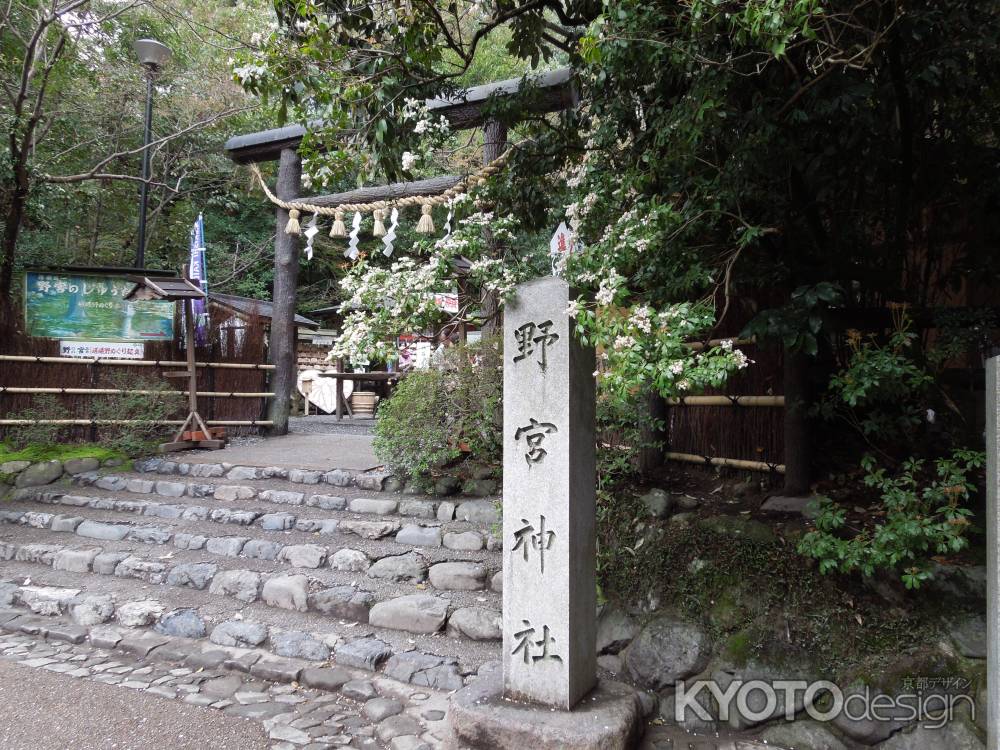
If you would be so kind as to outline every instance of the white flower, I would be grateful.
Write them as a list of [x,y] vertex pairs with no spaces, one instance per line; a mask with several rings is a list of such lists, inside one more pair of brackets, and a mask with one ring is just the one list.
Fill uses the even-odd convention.
[[674,376],[679,375],[683,372],[684,368],[684,364],[682,360],[677,360],[669,365],[668,370],[669,373]]
[[624,349],[630,349],[636,344],[636,340],[631,335],[619,335],[615,340],[613,346],[614,349],[620,351]]
[[419,155],[407,151],[402,154],[402,169],[405,171],[410,171],[419,159]]
[[630,321],[636,328],[645,333],[651,333],[651,309],[647,306],[640,306],[634,310]]
[[738,369],[743,369],[753,362],[753,361],[748,358],[743,351],[737,350],[732,353]]
[[595,296],[596,301],[601,305],[604,306],[610,305],[614,299],[614,289],[605,287],[603,284]]
[[682,391],[690,390],[691,386],[689,380],[684,379],[677,382],[677,388]]
[[732,339],[726,339],[721,341],[720,345],[723,350],[730,351],[733,349],[733,343]]
[[566,314],[571,318],[576,318],[582,310],[579,300],[573,299],[575,300],[570,300],[566,310]]
[[419,135],[424,133],[430,126],[430,122],[427,120],[421,120],[416,123],[414,129],[414,133]]

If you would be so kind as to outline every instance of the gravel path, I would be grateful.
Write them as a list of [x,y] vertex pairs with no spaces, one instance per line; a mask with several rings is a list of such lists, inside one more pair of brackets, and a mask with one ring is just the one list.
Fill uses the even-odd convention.
[[0,660],[0,735],[0,747],[9,750],[143,750],[150,748],[170,748],[174,750],[261,750],[268,747],[267,735],[260,724],[143,693],[91,681],[73,680],[60,675]]

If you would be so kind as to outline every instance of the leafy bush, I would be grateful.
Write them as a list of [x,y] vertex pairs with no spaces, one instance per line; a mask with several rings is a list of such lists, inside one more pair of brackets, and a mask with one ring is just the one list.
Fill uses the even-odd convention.
[[848,528],[846,510],[827,497],[820,498],[816,529],[806,534],[798,545],[798,552],[818,560],[820,573],[861,571],[865,576],[872,576],[877,570],[900,571],[902,580],[908,589],[917,588],[930,577],[929,560],[933,555],[954,554],[969,545],[966,533],[971,512],[964,505],[974,488],[968,474],[985,463],[985,454],[978,452],[956,449],[950,458],[939,458],[934,464],[934,476],[927,469],[925,461],[911,458],[904,463],[899,474],[893,477],[883,468],[877,468],[874,458],[866,456],[861,465],[867,473],[863,482],[881,493],[881,509],[869,516],[884,517],[884,521],[845,538],[844,533]]
[[[184,412],[186,401],[184,397],[170,393],[170,386],[162,381],[124,372],[116,372],[109,376],[109,387],[125,391],[142,391],[142,393],[123,393],[106,395],[94,398],[90,406],[90,417],[96,420],[148,420],[152,422],[179,418]],[[157,443],[168,437],[175,428],[171,426],[145,423],[141,424],[109,424],[100,426],[101,443],[106,447],[130,457],[136,457],[150,452]]]
[[[21,451],[31,446],[52,446],[59,443],[66,430],[66,426],[46,424],[26,424],[8,427],[6,433],[6,441],[14,451]],[[9,419],[34,420],[55,420],[72,418],[70,413],[55,395],[48,394],[33,396],[30,406],[10,415]]]
[[502,444],[502,379],[501,344],[491,339],[448,350],[442,368],[412,372],[402,381],[393,394],[378,410],[374,446],[375,453],[391,471],[419,482],[456,461],[464,448],[480,463],[494,463],[499,460]]

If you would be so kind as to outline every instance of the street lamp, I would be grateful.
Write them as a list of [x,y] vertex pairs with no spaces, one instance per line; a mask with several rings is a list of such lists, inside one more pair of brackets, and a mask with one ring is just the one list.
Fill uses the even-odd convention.
[[154,77],[158,71],[167,61],[171,54],[170,49],[165,45],[153,39],[139,39],[134,42],[134,50],[146,72],[147,90],[146,96],[144,142],[142,166],[142,176],[138,232],[138,242],[134,267],[144,269],[146,238],[146,219],[150,173],[150,155],[151,127]]

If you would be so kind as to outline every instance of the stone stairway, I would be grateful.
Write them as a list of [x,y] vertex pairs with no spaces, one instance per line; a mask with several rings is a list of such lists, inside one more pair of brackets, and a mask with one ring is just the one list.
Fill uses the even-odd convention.
[[[333,469],[326,471],[148,459],[130,467],[80,473],[52,484],[14,489],[0,509],[0,630],[15,634],[0,644],[0,656],[84,678],[111,681],[264,722],[276,748],[353,746],[412,750],[439,747],[444,733],[440,706],[446,706],[447,695],[499,665],[502,569],[498,500],[494,497],[413,495],[384,474]],[[756,748],[752,741],[694,738],[675,728],[653,726],[643,747]],[[202,683],[233,687],[223,698],[201,689]],[[281,705],[306,695],[295,712],[277,713]],[[331,692],[340,708],[332,718],[324,716]],[[208,678],[190,681],[187,670],[210,670]]]
[[270,657],[359,670],[430,691],[451,691],[462,687],[484,667],[493,668],[499,658],[501,557],[494,529],[500,514],[493,498],[420,496],[387,491],[388,477],[375,473],[189,463],[153,459],[136,463],[129,472],[115,469],[78,474],[58,483],[14,490],[0,511],[0,604],[29,617],[62,617],[71,633],[89,642],[89,630],[112,626],[122,633],[154,631],[158,637],[197,639],[208,648],[251,649]]

